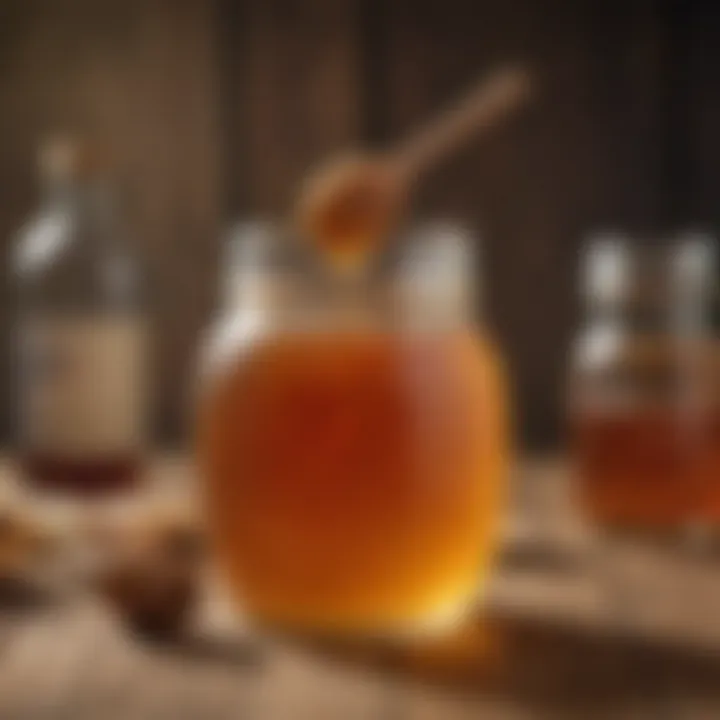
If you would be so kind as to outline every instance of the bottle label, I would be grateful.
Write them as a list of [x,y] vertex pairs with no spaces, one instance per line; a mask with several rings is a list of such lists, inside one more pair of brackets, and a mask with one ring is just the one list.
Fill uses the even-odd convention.
[[145,332],[141,319],[135,316],[32,318],[20,331],[20,422],[21,440],[27,450],[62,457],[83,458],[138,452],[144,440],[145,368]]

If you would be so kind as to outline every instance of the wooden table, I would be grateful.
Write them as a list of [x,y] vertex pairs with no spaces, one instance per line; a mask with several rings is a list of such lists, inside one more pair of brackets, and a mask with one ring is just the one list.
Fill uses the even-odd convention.
[[[412,646],[332,646],[254,635],[224,603],[221,593],[209,590],[191,638],[174,645],[148,645],[129,635],[97,599],[81,592],[56,603],[2,610],[0,617],[0,719],[49,718],[106,720],[160,718],[171,720],[248,718],[252,720],[396,719],[428,720],[558,718],[720,718],[720,561],[672,548],[618,542],[608,547],[598,545],[572,512],[565,469],[556,462],[527,463],[516,475],[513,519],[507,546],[483,611],[461,636]],[[177,460],[159,462],[153,472],[161,492],[186,492],[192,474],[186,463]]]

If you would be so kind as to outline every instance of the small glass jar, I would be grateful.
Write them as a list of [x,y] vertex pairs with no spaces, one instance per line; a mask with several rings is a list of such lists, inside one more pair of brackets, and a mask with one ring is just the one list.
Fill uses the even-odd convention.
[[687,235],[670,242],[651,244],[630,243],[625,237],[608,235],[592,239],[584,252],[582,278],[585,320],[573,349],[570,389],[570,421],[581,502],[588,516],[603,526],[656,531],[679,530],[706,518],[709,498],[720,467],[712,462],[714,405],[711,333],[709,327],[709,299],[712,288],[714,248],[704,237]]
[[436,627],[461,617],[475,602],[494,555],[504,495],[507,454],[504,390],[494,348],[472,322],[472,264],[466,234],[448,225],[423,226],[363,280],[328,278],[272,225],[241,225],[232,244],[226,309],[206,345],[198,423],[198,453],[218,555],[232,593],[244,610],[262,624],[316,634],[395,634]]

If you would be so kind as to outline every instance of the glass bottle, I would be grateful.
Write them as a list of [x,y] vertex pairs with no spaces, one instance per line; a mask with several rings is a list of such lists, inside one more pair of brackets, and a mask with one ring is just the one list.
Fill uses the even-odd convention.
[[672,241],[652,244],[632,243],[623,237],[607,235],[593,239],[585,249],[582,277],[585,320],[573,349],[569,410],[580,501],[588,516],[601,526],[648,531],[677,531],[703,519],[711,476],[720,469],[712,466],[712,357],[708,319],[708,300],[712,288],[714,248],[704,237],[686,235]]
[[114,209],[106,166],[95,147],[68,139],[57,139],[43,146],[39,160],[44,197],[40,208],[19,232],[12,264],[18,291],[15,378],[19,458],[24,477],[32,486],[63,494],[98,494],[127,488],[138,479],[145,442],[145,329],[139,294],[139,274]]
[[507,456],[503,381],[492,343],[472,322],[472,267],[466,235],[451,226],[425,226],[365,282],[343,282],[322,276],[272,225],[253,225],[239,229],[234,255],[242,264],[227,263],[230,301],[207,342],[198,419],[198,455],[218,554],[233,596],[260,623],[321,634],[392,634],[439,627],[457,619],[472,606],[487,577],[496,546],[498,522],[503,509]]

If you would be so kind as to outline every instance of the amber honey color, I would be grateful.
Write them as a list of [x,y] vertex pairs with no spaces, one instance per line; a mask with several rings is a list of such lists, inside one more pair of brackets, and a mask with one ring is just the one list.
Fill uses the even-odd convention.
[[140,479],[142,459],[139,455],[126,454],[102,458],[73,459],[53,456],[52,454],[26,453],[21,459],[20,464],[29,483],[38,488],[52,492],[82,496],[100,496],[130,489],[134,487]]
[[280,626],[325,631],[395,631],[442,619],[470,604],[482,586],[492,558],[503,497],[506,448],[500,382],[493,354],[468,331],[409,337],[381,334],[287,335],[259,344],[214,373],[209,381],[201,408],[199,454],[208,489],[209,509],[220,558],[238,601],[257,618]]
[[709,445],[709,450],[704,477],[701,510],[701,518],[720,531],[720,409],[716,406],[710,420]]
[[363,265],[373,253],[378,252],[401,213],[404,201],[403,192],[391,171],[381,162],[368,159],[349,159],[332,165],[316,177],[311,178],[310,188],[302,198],[298,212],[298,226],[302,228],[325,259],[336,267]]
[[619,412],[587,411],[574,416],[575,454],[582,503],[588,515],[601,523],[661,529],[677,527],[700,520],[708,514],[713,497],[712,487],[718,480],[712,477],[720,472],[720,454],[713,450],[712,419],[709,413],[688,414],[671,407],[648,407]]
[[720,343],[715,338],[714,345],[712,368],[712,375],[714,382],[712,394],[713,404],[710,428],[710,459],[706,474],[704,504],[705,517],[716,529],[720,531]]

